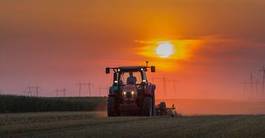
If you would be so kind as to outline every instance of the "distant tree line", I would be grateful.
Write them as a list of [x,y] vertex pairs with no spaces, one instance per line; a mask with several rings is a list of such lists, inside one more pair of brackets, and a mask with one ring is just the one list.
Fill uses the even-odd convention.
[[106,98],[100,97],[51,97],[53,98],[39,97],[16,96],[6,95],[0,95],[0,113],[8,113],[29,112],[41,112],[62,111],[96,111],[105,110],[106,100]]

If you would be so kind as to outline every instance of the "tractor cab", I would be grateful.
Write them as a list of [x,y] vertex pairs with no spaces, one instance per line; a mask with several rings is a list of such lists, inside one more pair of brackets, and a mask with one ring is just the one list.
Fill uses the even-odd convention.
[[[112,69],[114,73],[113,74],[113,85],[118,85],[120,86],[128,84],[134,84],[130,82],[130,77],[132,77],[132,76],[136,78],[135,84],[139,85],[143,83],[147,83],[147,78],[146,74],[147,70],[148,67],[144,66],[130,66],[128,67],[124,67],[110,68],[106,68],[106,74],[109,74],[111,69]],[[153,66],[151,66],[151,72],[155,72],[155,67]]]

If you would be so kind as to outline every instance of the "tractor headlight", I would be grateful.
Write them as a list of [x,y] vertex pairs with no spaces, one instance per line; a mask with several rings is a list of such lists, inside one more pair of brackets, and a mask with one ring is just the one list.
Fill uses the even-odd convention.
[[123,91],[122,94],[124,97],[135,97],[136,96],[136,92],[134,91]]

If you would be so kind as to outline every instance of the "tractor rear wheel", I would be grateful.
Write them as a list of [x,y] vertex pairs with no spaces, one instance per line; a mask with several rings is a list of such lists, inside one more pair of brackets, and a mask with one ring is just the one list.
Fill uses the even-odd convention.
[[153,102],[151,97],[145,97],[143,103],[143,108],[142,112],[144,116],[152,116],[153,114]]
[[109,117],[116,116],[118,115],[117,110],[115,104],[115,98],[113,97],[108,97],[107,109],[107,113]]

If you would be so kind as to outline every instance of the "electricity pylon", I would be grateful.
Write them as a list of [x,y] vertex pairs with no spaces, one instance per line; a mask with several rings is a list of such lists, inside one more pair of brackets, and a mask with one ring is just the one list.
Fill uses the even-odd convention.
[[66,89],[64,88],[62,89],[56,89],[56,97],[59,97],[61,94],[64,98],[66,95]]
[[167,79],[164,75],[163,77],[159,77],[151,78],[152,81],[157,80],[161,80],[162,82],[164,95],[164,99],[168,98],[167,97],[167,86],[168,82],[173,82],[173,88],[175,93],[176,91],[176,84],[177,80]]
[[34,96],[38,97],[39,95],[40,87],[38,86],[30,86],[25,89],[25,94],[28,96]]
[[263,66],[262,69],[258,70],[262,72],[262,93],[265,94],[265,66]]
[[88,82],[90,83],[81,83],[81,82],[77,84],[79,87],[79,96],[80,98],[83,86],[88,86],[88,96],[91,96],[92,92],[91,90],[92,90],[91,86],[92,88],[92,83]]

